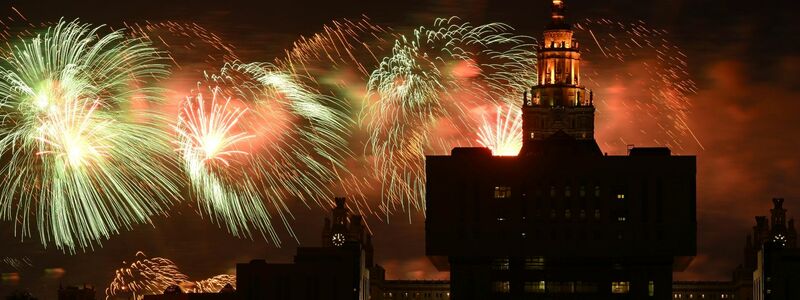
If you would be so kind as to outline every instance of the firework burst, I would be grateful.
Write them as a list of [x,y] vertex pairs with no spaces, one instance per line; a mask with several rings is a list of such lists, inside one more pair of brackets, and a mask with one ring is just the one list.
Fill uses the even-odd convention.
[[376,178],[381,178],[384,210],[391,211],[398,208],[409,211],[423,209],[424,183],[424,155],[444,153],[457,145],[471,145],[476,134],[469,129],[478,127],[481,119],[472,111],[477,107],[510,103],[517,104],[518,93],[536,81],[534,43],[534,38],[512,34],[512,28],[504,24],[495,23],[478,26],[457,23],[457,19],[440,19],[430,28],[420,27],[409,36],[402,36],[397,39],[390,55],[383,59],[368,79],[369,102],[361,115],[369,132],[368,150],[374,159]]
[[118,296],[129,296],[134,299],[142,299],[145,295],[162,294],[167,287],[178,286],[186,293],[217,293],[226,285],[236,286],[236,276],[223,274],[199,281],[191,281],[188,276],[182,273],[174,262],[166,258],[158,257],[149,258],[142,252],[138,252],[135,256],[136,261],[115,271],[114,279],[109,284],[105,291],[106,299],[112,299]]
[[119,30],[104,35],[96,28],[76,22],[61,22],[36,37],[21,40],[19,45],[3,50],[6,54],[0,65],[0,145],[3,160],[0,201],[0,216],[22,226],[16,230],[28,237],[34,218],[42,243],[71,251],[93,247],[94,243],[134,224],[151,222],[151,216],[162,213],[165,206],[175,199],[177,188],[171,178],[168,136],[156,125],[163,119],[157,114],[140,107],[158,99],[157,89],[150,87],[152,81],[167,75],[160,53],[141,40],[125,38]]
[[517,156],[522,146],[522,115],[520,110],[514,106],[506,108],[506,112],[504,115],[502,106],[498,106],[496,111],[495,122],[486,121],[485,117],[478,133],[478,143],[483,146],[492,150],[494,156]]
[[271,64],[229,64],[217,75],[210,76],[208,82],[213,84],[211,101],[206,103],[201,96],[187,100],[177,126],[179,151],[186,172],[190,179],[202,212],[211,216],[217,223],[222,224],[234,235],[251,237],[255,231],[279,245],[279,236],[272,223],[273,215],[282,221],[287,232],[296,239],[289,223],[292,216],[285,201],[293,200],[320,205],[332,196],[330,186],[336,183],[341,173],[346,171],[341,162],[352,155],[347,148],[347,136],[354,123],[334,98],[318,94],[303,83],[299,76],[282,70]]
[[587,86],[597,91],[599,101],[594,101],[598,111],[598,140],[603,141],[605,148],[619,151],[634,143],[665,145],[677,151],[691,149],[692,143],[703,149],[701,141],[694,133],[689,124],[691,106],[690,97],[698,89],[689,75],[686,56],[678,46],[669,40],[668,31],[652,28],[642,21],[629,23],[600,18],[602,19],[586,19],[576,24],[576,33],[581,35],[583,56],[589,64],[601,65],[605,68],[591,68],[590,72],[583,74]]

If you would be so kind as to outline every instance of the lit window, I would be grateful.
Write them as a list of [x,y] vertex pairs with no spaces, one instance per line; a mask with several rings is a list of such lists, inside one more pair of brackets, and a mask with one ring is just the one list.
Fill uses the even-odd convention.
[[510,282],[508,281],[500,281],[494,283],[494,288],[495,292],[502,293],[509,293],[510,291]]
[[566,209],[565,212],[565,217],[566,219],[570,219],[571,217],[571,213],[570,209]]
[[652,297],[653,295],[654,297],[655,286],[654,281],[649,281],[648,284],[648,296]]
[[626,281],[622,281],[616,282],[616,281],[611,283],[611,287],[612,293],[617,294],[624,294],[629,293],[630,287],[630,282]]
[[497,199],[501,199],[510,198],[511,196],[511,187],[505,186],[496,186],[494,190],[494,198]]
[[525,263],[525,269],[530,270],[543,270],[545,266],[545,258],[543,257],[532,257],[530,258],[526,258]]
[[596,219],[600,219],[601,215],[600,216],[600,211],[599,209],[595,209],[594,214],[594,218]]
[[625,195],[623,194],[617,194],[617,199],[625,199]]
[[508,258],[503,258],[499,259],[495,259],[493,262],[493,266],[491,267],[495,270],[501,270],[506,271],[504,270],[509,270],[510,266]]
[[530,293],[545,293],[546,282],[544,281],[537,281],[535,282],[525,282],[524,284],[524,288],[525,292]]
[[622,216],[621,216],[617,218],[619,222],[623,222],[626,221],[626,217]]
[[585,210],[581,209],[580,212],[580,218],[583,219],[586,217],[586,213]]

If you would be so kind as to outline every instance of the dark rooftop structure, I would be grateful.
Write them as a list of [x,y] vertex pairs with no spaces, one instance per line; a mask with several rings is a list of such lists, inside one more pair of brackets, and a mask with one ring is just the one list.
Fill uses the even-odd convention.
[[426,254],[439,270],[451,272],[451,298],[459,299],[672,299],[672,272],[684,270],[696,254],[696,160],[694,156],[676,156],[667,148],[630,148],[628,155],[603,155],[594,138],[594,118],[593,93],[581,85],[579,46],[568,23],[564,19],[564,2],[553,0],[552,24],[546,28],[539,50],[537,83],[522,98],[523,146],[518,156],[493,156],[491,150],[482,148],[456,148],[447,156],[427,156],[426,161]]

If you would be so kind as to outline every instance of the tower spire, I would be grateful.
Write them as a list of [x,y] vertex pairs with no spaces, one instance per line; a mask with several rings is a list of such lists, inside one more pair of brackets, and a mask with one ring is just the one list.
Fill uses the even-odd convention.
[[563,0],[552,0],[551,22],[547,29],[571,29],[570,25],[565,21],[564,10],[565,12],[565,5]]
[[597,155],[601,153],[594,139],[594,117],[593,94],[581,85],[580,66],[580,52],[578,42],[573,38],[574,32],[565,19],[564,14],[565,7],[564,0],[552,0],[552,12],[550,24],[546,27],[538,49],[537,59],[538,79],[535,85],[530,88],[530,99],[523,94],[523,120],[524,140],[521,152],[526,155],[556,144],[565,144],[563,140],[568,139],[575,140],[569,144],[581,152]]

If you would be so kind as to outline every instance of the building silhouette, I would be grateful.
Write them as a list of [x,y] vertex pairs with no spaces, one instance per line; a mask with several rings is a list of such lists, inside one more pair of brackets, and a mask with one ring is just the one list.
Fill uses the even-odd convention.
[[60,286],[58,292],[58,300],[96,300],[96,292],[93,286],[85,285],[81,287],[75,286],[68,286],[66,287]]
[[345,204],[345,198],[335,198],[335,206],[332,210],[330,218],[326,218],[321,247],[298,247],[293,264],[268,263],[263,260],[254,260],[249,263],[237,264],[237,293],[240,300],[275,299],[287,300],[298,299],[352,299],[364,300],[369,299],[369,268],[372,263],[372,253],[371,238],[367,232],[360,216],[351,214]]
[[756,216],[752,232],[746,236],[743,250],[742,263],[735,268],[730,281],[707,281],[675,282],[673,288],[673,299],[740,299],[744,300],[765,299],[800,299],[799,289],[800,285],[800,258],[797,247],[797,235],[793,219],[786,220],[787,211],[783,208],[784,198],[774,198],[770,217],[764,216]]
[[753,274],[753,300],[800,299],[800,251],[797,247],[797,236],[793,219],[786,221],[786,211],[783,207],[784,198],[773,199],[774,207],[771,211],[771,220],[769,228],[765,228],[768,235],[764,236],[762,245],[756,255],[756,268]]
[[494,156],[487,148],[454,148],[450,156],[428,156],[426,160],[426,253],[437,268],[451,273],[451,297],[457,299],[672,299],[672,272],[684,270],[696,253],[696,160],[694,156],[674,156],[668,148],[631,148],[626,156],[604,156],[594,138],[594,117],[593,94],[581,85],[579,43],[574,40],[571,26],[564,20],[564,1],[554,0],[551,22],[538,49],[538,83],[522,96],[523,146],[517,157]]
[[193,293],[186,293],[177,285],[169,285],[161,295],[145,295],[143,300],[235,300],[239,298],[232,286],[228,284],[222,288],[217,292]]

